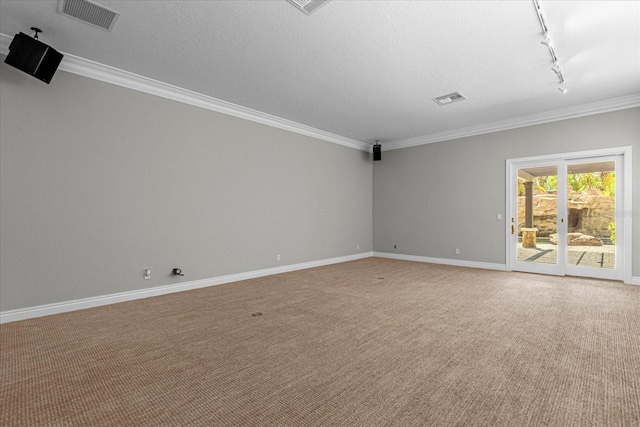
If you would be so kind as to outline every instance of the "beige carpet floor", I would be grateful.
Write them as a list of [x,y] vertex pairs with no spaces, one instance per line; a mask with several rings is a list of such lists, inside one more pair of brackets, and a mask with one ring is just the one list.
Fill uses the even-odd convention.
[[373,258],[30,320],[1,325],[0,422],[2,426],[552,426],[640,426],[640,287],[598,280],[502,272]]

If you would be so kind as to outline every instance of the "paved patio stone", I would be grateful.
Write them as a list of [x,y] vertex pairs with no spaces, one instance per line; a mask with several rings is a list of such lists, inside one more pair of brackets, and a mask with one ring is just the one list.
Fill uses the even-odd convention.
[[[615,245],[604,245],[602,246],[572,246],[568,247],[567,263],[570,265],[576,265],[588,267],[610,268],[611,269],[615,268]],[[549,243],[538,243],[536,248],[522,248],[519,242],[518,253],[518,260],[540,263],[557,263],[557,246]]]

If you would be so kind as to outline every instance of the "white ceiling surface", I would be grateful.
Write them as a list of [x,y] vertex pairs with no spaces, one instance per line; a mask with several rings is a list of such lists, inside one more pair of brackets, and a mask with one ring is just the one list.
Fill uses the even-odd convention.
[[[333,0],[307,17],[284,0],[262,1],[97,1],[121,13],[111,33],[57,13],[58,1],[0,1],[0,33],[11,36],[21,31],[31,35],[31,25],[43,29],[40,39],[60,51],[365,143],[399,141],[640,94],[640,1],[539,1],[566,81],[567,94],[560,94],[558,77],[551,69],[552,63],[532,1],[357,1]],[[465,95],[468,100],[440,107],[430,99],[456,91]]]

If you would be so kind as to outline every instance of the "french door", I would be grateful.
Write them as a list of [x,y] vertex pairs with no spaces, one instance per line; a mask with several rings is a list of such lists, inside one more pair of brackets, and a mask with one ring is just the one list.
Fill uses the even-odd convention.
[[513,270],[546,274],[584,276],[620,280],[624,279],[625,253],[624,232],[625,222],[620,214],[624,211],[625,178],[623,155],[615,153],[610,154],[600,151],[594,156],[589,152],[552,157],[508,160],[508,169],[508,253],[509,268]]

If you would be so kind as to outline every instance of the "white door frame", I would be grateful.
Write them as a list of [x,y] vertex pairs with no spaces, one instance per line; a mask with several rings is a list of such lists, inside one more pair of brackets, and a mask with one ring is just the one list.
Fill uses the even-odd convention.
[[[623,188],[621,192],[615,194],[617,198],[621,197],[621,208],[616,214],[616,239],[622,239],[620,245],[622,252],[620,259],[622,263],[623,279],[624,283],[632,284],[632,172],[631,168],[632,150],[631,146],[565,153],[513,159],[506,159],[506,206],[507,218],[505,230],[506,254],[507,271],[514,271],[514,261],[511,255],[516,252],[517,239],[515,245],[511,236],[511,218],[517,215],[517,207],[512,204],[512,196],[516,190],[512,177],[516,170],[528,164],[539,163],[553,163],[558,162],[560,167],[566,167],[567,162],[579,161],[591,157],[622,155],[621,165],[623,181]],[[558,218],[566,218],[566,195],[561,197],[558,191]],[[558,263],[563,262],[560,274],[565,275],[566,255],[560,256],[562,251],[558,251]],[[559,224],[566,226],[566,221]],[[559,181],[559,188],[566,188],[561,186]],[[557,233],[562,234],[566,236],[566,233]],[[616,253],[616,257],[621,255]]]

